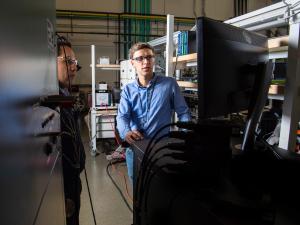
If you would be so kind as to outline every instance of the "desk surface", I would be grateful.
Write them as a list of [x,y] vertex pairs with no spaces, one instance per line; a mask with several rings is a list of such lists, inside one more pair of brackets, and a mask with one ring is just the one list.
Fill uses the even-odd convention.
[[117,114],[117,109],[110,109],[108,110],[92,110],[91,113],[96,115],[97,116],[107,116],[105,115],[110,116],[116,116]]
[[95,114],[100,115],[105,115],[103,116],[108,115],[117,115],[117,110],[99,110],[95,112],[97,113]]

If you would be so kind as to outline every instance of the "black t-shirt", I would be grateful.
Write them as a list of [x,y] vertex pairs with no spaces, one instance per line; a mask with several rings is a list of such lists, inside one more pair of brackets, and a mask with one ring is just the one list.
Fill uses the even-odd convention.
[[[73,107],[68,108],[60,108],[61,114],[61,126],[62,136],[61,140],[63,157],[63,163],[64,173],[66,172],[71,173],[78,174],[84,169],[85,165],[85,159],[86,157],[80,133],[79,124],[78,122],[79,118],[79,111]],[[66,95],[69,93],[64,90],[60,90],[60,95],[68,96]]]

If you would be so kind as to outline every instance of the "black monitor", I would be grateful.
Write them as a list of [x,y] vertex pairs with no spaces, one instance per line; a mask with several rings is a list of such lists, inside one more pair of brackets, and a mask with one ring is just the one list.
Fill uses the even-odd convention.
[[[249,118],[246,130],[245,139],[252,139],[256,123],[263,108],[265,103],[272,73],[272,66],[268,59],[267,37],[262,35],[208,18],[202,17],[197,18],[196,32],[198,81],[198,119],[200,120],[224,116],[234,112],[239,112],[247,109],[249,113]],[[244,140],[244,142],[249,142],[249,140]]]
[[121,90],[118,88],[113,88],[112,91],[112,96],[114,105],[115,104],[119,104],[120,100],[120,96]]
[[198,115],[200,119],[222,116],[230,113],[248,109],[254,87],[255,79],[255,75],[254,70],[250,68],[251,64],[255,66],[261,63],[266,63],[268,59],[267,37],[256,33],[252,32],[204,17],[197,18],[197,30],[198,92],[199,98],[198,111]]

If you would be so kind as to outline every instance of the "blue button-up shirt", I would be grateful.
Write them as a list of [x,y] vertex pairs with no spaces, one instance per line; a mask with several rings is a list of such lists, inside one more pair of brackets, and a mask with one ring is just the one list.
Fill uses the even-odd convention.
[[[121,137],[124,140],[126,133],[132,130],[138,130],[143,134],[145,138],[149,138],[153,137],[157,130],[163,126],[171,123],[172,114],[175,110],[180,121],[190,121],[190,112],[184,99],[181,94],[179,86],[174,78],[155,75],[149,83],[147,87],[140,86],[137,80],[126,85],[121,93],[120,103],[118,108],[117,123],[117,127]],[[169,128],[167,128],[158,135],[160,136],[169,132]]]

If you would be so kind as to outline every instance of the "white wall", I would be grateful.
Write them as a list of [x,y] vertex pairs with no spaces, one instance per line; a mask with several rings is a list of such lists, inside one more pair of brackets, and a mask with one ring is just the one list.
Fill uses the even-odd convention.
[[[179,17],[187,17],[194,18],[194,6],[192,0],[152,0],[152,14],[172,14]],[[229,18],[233,16],[233,0],[205,0],[205,10],[206,16],[216,19],[220,20],[224,20]],[[195,11],[197,16],[202,16],[201,12],[202,6],[203,1],[199,0],[195,0]]]
[[123,12],[123,4],[124,0],[71,0],[56,0],[56,8],[59,9],[79,10],[84,11],[89,11],[108,12]]
[[[82,68],[78,73],[76,79],[75,77],[74,83],[79,84],[91,84],[91,66],[90,68],[91,60],[91,45],[93,44],[95,45],[96,53],[95,52],[97,63],[100,56],[109,56],[111,65],[116,63],[117,50],[117,46],[112,42],[116,42],[116,36],[109,36],[109,37],[101,35],[98,39],[96,35],[85,35],[84,39],[81,35],[74,35],[69,37],[71,42],[72,42],[74,50]],[[103,81],[107,82],[110,86],[114,86],[114,83],[117,79],[117,71],[108,71],[96,69],[96,83]]]
[[[73,35],[67,35],[72,43],[78,59],[83,67],[81,71],[79,71],[74,83],[81,84],[91,84],[91,72],[89,64],[91,63],[90,48],[91,43],[96,45],[96,60],[101,56],[109,56],[113,64],[117,57],[117,48],[115,42],[117,42],[117,36],[97,35],[86,34],[84,35],[75,34]],[[123,6],[124,0],[56,0],[56,8],[58,9],[87,11],[108,12],[123,12]],[[178,17],[185,17],[194,18],[194,13],[193,0],[152,0],[152,14],[172,14]],[[220,20],[226,20],[234,16],[233,7],[233,0],[205,0],[205,10],[206,16]],[[97,70],[96,82],[104,81],[111,85],[116,81],[117,72],[113,71],[107,71]],[[271,0],[248,0],[248,10],[251,11],[265,6],[271,4]],[[106,25],[106,21],[93,21],[83,20],[74,22],[72,23],[100,25]],[[195,0],[195,11],[197,16],[201,16],[202,0]],[[58,20],[57,23],[71,24],[71,21],[67,20]],[[109,32],[117,32],[111,28]],[[160,23],[160,27],[165,28]],[[111,26],[112,27],[114,26],[113,22]],[[123,55],[121,52],[121,59]]]
[[251,0],[249,1],[248,2],[248,12],[250,12],[264,7],[272,4],[272,0]]

